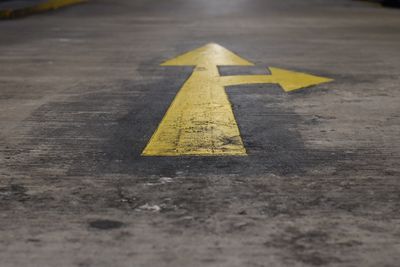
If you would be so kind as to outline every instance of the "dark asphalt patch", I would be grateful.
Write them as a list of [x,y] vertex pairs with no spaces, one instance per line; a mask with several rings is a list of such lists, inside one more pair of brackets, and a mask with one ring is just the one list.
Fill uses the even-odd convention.
[[[176,94],[192,72],[193,68],[189,67],[183,67],[175,68],[158,66],[162,59],[156,57],[153,61],[142,63],[138,69],[142,76],[151,80],[151,77],[162,77],[160,81],[144,84],[139,84],[126,81],[116,91],[128,92],[140,91],[140,99],[127,95],[126,101],[131,101],[131,110],[126,116],[119,118],[114,128],[109,130],[107,141],[102,148],[103,153],[98,155],[94,161],[96,165],[90,168],[103,173],[115,173],[174,177],[178,175],[189,175],[193,176],[204,175],[260,175],[268,173],[286,174],[300,174],[313,163],[319,164],[324,157],[332,163],[335,159],[331,152],[317,151],[308,151],[296,129],[298,125],[308,120],[297,115],[292,110],[284,107],[284,102],[288,100],[288,96],[276,85],[243,86],[227,88],[227,92],[230,98],[249,157],[142,157],[141,152],[154,132]],[[222,75],[232,75],[236,73],[247,74],[256,74],[267,71],[265,67],[256,66],[252,67],[219,67]],[[74,174],[85,171],[76,164],[77,169],[69,170]],[[94,94],[89,97],[95,99],[102,96]],[[337,156],[343,159],[346,155]],[[89,100],[81,99],[84,103]],[[314,157],[319,160],[313,162]]]
[[[309,118],[303,118],[284,106],[285,102],[289,101],[288,95],[275,85],[245,86],[227,88],[227,92],[232,103],[235,114],[249,157],[189,157],[141,157],[141,152],[161,120],[175,95],[190,73],[192,68],[178,70],[171,68],[167,68],[162,71],[166,78],[158,83],[143,85],[141,91],[146,92],[141,101],[133,100],[131,112],[119,120],[114,132],[110,137],[104,147],[104,157],[98,158],[98,165],[102,173],[124,173],[140,175],[152,175],[173,177],[180,174],[193,176],[204,175],[244,175],[248,176],[272,173],[286,175],[303,173],[307,167],[316,167],[325,160],[333,165],[336,157],[344,159],[346,155],[332,155],[331,151],[313,151],[306,149],[300,135],[296,130],[299,125],[306,122]],[[138,86],[132,83],[130,87],[134,90]],[[187,75],[179,74],[183,72]]]
[[[290,106],[291,96],[284,92],[276,85],[233,86],[226,89],[232,105],[249,156],[245,157],[232,156],[200,157],[142,157],[141,153],[160,122],[179,89],[190,75],[193,68],[189,67],[177,68],[164,68],[157,65],[163,60],[158,58],[141,66],[138,70],[146,80],[142,82],[123,81],[95,86],[78,85],[70,90],[71,96],[64,100],[51,102],[38,109],[26,123],[33,126],[32,136],[22,149],[18,150],[18,155],[11,155],[15,159],[25,159],[9,164],[21,170],[25,167],[31,170],[39,165],[41,169],[63,169],[69,176],[116,174],[128,174],[138,176],[172,177],[181,176],[199,177],[205,175],[232,175],[249,177],[269,174],[288,175],[301,175],[308,169],[323,166],[332,166],[336,167],[358,155],[338,150],[323,151],[306,148],[298,129],[301,124],[316,127],[326,119],[317,116],[303,117],[295,113]],[[304,90],[304,97],[313,92],[320,92],[324,87]],[[250,68],[250,72],[259,72],[259,67]],[[225,74],[232,73],[233,69],[223,69]],[[42,148],[39,153],[33,153],[38,147]],[[301,92],[295,97],[302,97]]]
[[271,74],[268,68],[264,66],[219,66],[218,69],[221,76],[227,76],[246,75],[260,75]]

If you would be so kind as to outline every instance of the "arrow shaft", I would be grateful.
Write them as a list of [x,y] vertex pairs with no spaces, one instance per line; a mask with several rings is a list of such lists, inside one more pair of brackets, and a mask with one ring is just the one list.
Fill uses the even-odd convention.
[[218,82],[219,76],[218,70],[216,66],[206,64],[197,67],[178,93],[144,151],[143,155],[151,156],[155,155],[162,156],[195,155],[246,155],[246,153],[232,109],[223,85]]

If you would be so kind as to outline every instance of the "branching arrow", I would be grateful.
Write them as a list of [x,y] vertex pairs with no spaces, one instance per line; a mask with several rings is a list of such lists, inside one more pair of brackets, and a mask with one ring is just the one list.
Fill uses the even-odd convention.
[[286,91],[291,91],[331,81],[331,79],[275,68],[269,68],[271,74],[259,75],[219,76],[218,66],[250,66],[255,65],[217,44],[209,44],[165,62],[161,66],[196,66],[192,74],[178,93],[158,127],[141,155],[148,156],[219,155],[246,155],[246,151],[228,98],[224,86],[261,83],[269,83],[278,84]]

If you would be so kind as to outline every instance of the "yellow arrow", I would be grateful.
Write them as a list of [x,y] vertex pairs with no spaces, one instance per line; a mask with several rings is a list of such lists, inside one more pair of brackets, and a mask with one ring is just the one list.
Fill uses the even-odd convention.
[[219,45],[211,43],[165,62],[161,66],[196,66],[192,74],[180,90],[165,115],[143,152],[142,155],[148,156],[217,155],[247,155],[240,134],[238,126],[233,113],[232,108],[224,88],[225,86],[245,84],[264,83],[273,83],[278,84],[286,91],[291,91],[322,83],[331,81],[331,79],[274,68],[269,68],[271,75],[220,76],[217,66],[250,66],[255,65]]

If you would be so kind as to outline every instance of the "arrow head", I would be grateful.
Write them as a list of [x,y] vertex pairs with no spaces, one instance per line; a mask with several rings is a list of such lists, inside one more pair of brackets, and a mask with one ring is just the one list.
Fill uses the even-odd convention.
[[213,43],[210,43],[206,45],[186,53],[163,63],[161,66],[211,66],[209,65],[218,66],[253,66],[254,64],[242,58],[225,48],[217,44]]
[[271,75],[273,77],[274,81],[278,82],[281,87],[287,92],[296,90],[316,85],[333,81],[332,79],[312,75],[304,73],[290,71],[282,69],[270,67]]

